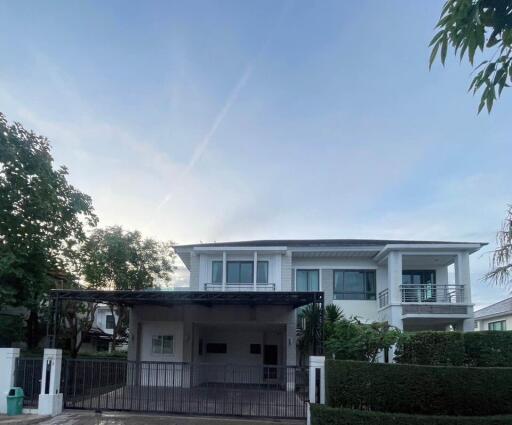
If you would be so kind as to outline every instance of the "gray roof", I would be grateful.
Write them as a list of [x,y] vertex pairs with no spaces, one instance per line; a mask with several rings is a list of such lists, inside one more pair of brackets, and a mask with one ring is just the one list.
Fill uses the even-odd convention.
[[230,247],[253,246],[277,246],[300,247],[339,247],[362,246],[370,246],[383,247],[389,244],[478,244],[483,246],[488,243],[476,242],[460,242],[438,241],[402,240],[370,239],[276,239],[271,240],[257,240],[243,241],[223,242],[205,243],[181,245],[177,245],[176,248],[211,247],[217,247],[221,246]]
[[512,314],[512,297],[511,297],[489,306],[479,310],[475,311],[474,315],[476,319],[492,316],[500,315],[505,314]]

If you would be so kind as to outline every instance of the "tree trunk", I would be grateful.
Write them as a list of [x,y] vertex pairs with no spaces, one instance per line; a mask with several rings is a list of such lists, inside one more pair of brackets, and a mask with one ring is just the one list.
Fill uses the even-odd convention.
[[27,321],[27,344],[29,349],[36,349],[39,341],[39,318],[38,313],[35,309],[31,309]]

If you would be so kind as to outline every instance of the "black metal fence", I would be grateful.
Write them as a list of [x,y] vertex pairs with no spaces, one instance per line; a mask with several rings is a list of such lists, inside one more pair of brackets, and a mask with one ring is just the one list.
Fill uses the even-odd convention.
[[43,361],[43,357],[35,358],[30,358],[18,357],[16,360],[15,367],[14,386],[22,388],[25,396],[23,406],[27,408],[38,408],[38,400],[41,388],[42,369]]
[[160,362],[137,362],[122,360],[66,359],[63,366],[62,388],[65,408],[104,410],[125,410],[142,412],[159,413],[248,416],[286,418],[306,418],[306,402],[308,395],[308,369],[304,367],[286,366],[246,366],[222,364],[207,364]]

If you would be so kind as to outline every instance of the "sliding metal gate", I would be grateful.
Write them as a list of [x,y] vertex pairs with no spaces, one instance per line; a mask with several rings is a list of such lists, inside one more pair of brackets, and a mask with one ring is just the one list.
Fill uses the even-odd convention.
[[68,359],[63,362],[62,389],[64,396],[64,407],[70,409],[120,410],[157,413],[246,416],[283,418],[305,418],[308,393],[308,369],[304,367],[286,366],[246,366],[223,364],[207,364],[156,362],[138,362],[122,360]]

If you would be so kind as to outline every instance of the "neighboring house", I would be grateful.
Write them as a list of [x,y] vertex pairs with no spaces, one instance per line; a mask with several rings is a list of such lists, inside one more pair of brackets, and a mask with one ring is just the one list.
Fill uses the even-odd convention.
[[479,310],[475,312],[475,330],[481,331],[494,330],[503,331],[508,330],[512,330],[512,298],[508,298]]
[[[473,305],[471,298],[470,265],[469,255],[481,249],[484,243],[340,239],[336,240],[270,240],[182,245],[174,248],[190,272],[190,287],[170,293],[127,293],[122,295],[124,302],[131,305],[129,360],[188,362],[219,364],[270,365],[297,365],[296,340],[296,308],[309,303],[318,295],[324,297],[325,304],[333,303],[339,306],[346,316],[356,316],[365,321],[385,321],[403,330],[441,330],[452,328],[467,331],[474,329]],[[449,282],[449,267],[453,267],[454,283]]]
[[[118,317],[116,313],[112,314],[110,307],[106,305],[98,305],[96,310],[93,324],[89,332],[84,336],[81,348],[80,349],[80,353],[91,353],[96,352],[109,351],[109,347],[115,323],[117,321]],[[127,350],[127,344],[125,343],[117,347],[116,350]]]

